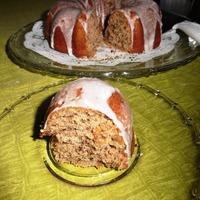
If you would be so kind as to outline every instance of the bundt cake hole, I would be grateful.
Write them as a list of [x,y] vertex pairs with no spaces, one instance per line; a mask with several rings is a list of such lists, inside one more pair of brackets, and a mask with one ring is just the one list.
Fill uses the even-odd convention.
[[52,144],[53,153],[57,161],[61,163],[70,163],[75,165],[84,167],[93,166],[98,168],[104,166],[114,168],[123,169],[127,167],[127,155],[125,152],[126,147],[121,136],[119,134],[119,130],[109,118],[103,114],[97,111],[81,108],[64,108],[57,112],[55,111],[53,115],[51,115],[51,119],[47,127],[51,127],[51,130],[47,130],[49,133],[54,135],[54,138]]

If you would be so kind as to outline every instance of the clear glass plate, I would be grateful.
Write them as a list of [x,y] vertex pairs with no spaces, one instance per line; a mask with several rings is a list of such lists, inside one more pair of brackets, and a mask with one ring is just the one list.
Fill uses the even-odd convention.
[[[29,138],[27,133],[33,132],[33,123],[37,130],[42,121],[47,104],[47,100],[64,85],[78,77],[68,77],[68,78],[49,84],[23,95],[0,113],[0,121],[7,127],[11,127],[14,125],[9,123],[9,117],[4,120],[7,115],[12,115],[11,122],[15,121],[15,126],[20,124],[20,128],[15,128],[10,129],[5,133],[4,138],[13,135],[20,138],[21,143],[13,143],[17,147],[21,144],[21,149],[19,159],[20,165],[12,164],[12,160],[7,160],[10,164],[11,169],[19,167],[25,163],[30,163],[38,170],[44,170],[45,165],[53,176],[65,182],[81,186],[98,186],[115,182],[123,178],[128,188],[142,187],[155,194],[158,189],[165,193],[165,195],[172,194],[176,196],[189,194],[192,195],[192,190],[194,187],[193,194],[196,198],[200,197],[198,186],[193,185],[191,188],[191,183],[195,184],[198,179],[197,174],[197,162],[196,158],[199,154],[196,144],[200,144],[200,132],[198,126],[179,104],[175,102],[161,92],[141,83],[125,79],[104,79],[108,82],[121,91],[127,99],[134,113],[134,125],[135,133],[138,138],[134,154],[127,170],[121,171],[117,171],[103,168],[99,171],[93,168],[84,169],[70,165],[60,165],[54,159],[49,148],[49,144],[46,140],[38,138],[38,135],[34,135],[34,141]],[[177,188],[178,194],[170,185],[170,181],[175,181],[172,185]],[[6,154],[10,154],[12,149],[6,148]],[[31,170],[25,166],[24,173]],[[138,193],[143,190],[135,190],[134,195]],[[43,178],[50,178],[45,173]],[[192,132],[188,130],[188,126],[192,128]],[[37,161],[43,160],[45,164]],[[195,136],[195,144],[192,138]],[[159,184],[155,188],[155,182]],[[181,187],[185,188],[182,191]]]
[[49,141],[47,143],[47,153],[45,157],[44,158],[44,162],[49,171],[56,177],[61,180],[68,183],[81,186],[85,186],[89,187],[99,186],[115,182],[127,175],[134,167],[136,164],[139,158],[140,154],[140,148],[138,140],[137,140],[135,136],[135,144],[134,151],[131,158],[128,168],[124,170],[117,170],[109,168],[103,167],[102,167],[98,169],[94,167],[90,167],[84,168],[75,166],[71,164],[63,164],[59,163],[56,161],[52,151],[51,145],[52,137],[51,137]]
[[151,60],[145,62],[141,62],[123,63],[113,66],[88,65],[86,66],[69,66],[55,62],[35,52],[24,47],[23,43],[25,34],[30,31],[34,23],[32,23],[24,27],[17,32],[11,36],[8,42],[8,52],[14,61],[21,66],[29,70],[47,74],[60,75],[90,76],[103,77],[137,77],[146,76],[171,69],[176,68],[189,62],[196,58],[200,52],[200,46],[197,46],[189,41],[187,36],[181,31],[178,32],[180,37],[179,41],[176,43],[175,48],[171,52],[161,56],[156,57]]

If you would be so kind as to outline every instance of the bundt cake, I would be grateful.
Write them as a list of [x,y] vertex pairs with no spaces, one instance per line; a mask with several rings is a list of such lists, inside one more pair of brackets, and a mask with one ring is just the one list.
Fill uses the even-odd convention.
[[53,154],[56,160],[61,163],[66,163],[81,167],[93,167],[100,168],[102,166],[121,170],[127,168],[134,149],[135,142],[133,128],[133,119],[131,110],[127,102],[118,89],[97,78],[80,78],[68,84],[55,95],[51,102],[43,128],[40,133],[40,137],[49,136],[53,138],[51,146]]
[[97,48],[103,44],[115,49],[130,53],[140,53],[149,51],[159,46],[161,39],[162,32],[161,29],[162,25],[161,20],[161,13],[157,4],[152,0],[58,0],[50,9],[48,13],[44,32],[46,39],[50,42],[50,47],[60,52],[66,53],[71,56],[73,55],[79,58],[88,57],[92,57],[95,55]]

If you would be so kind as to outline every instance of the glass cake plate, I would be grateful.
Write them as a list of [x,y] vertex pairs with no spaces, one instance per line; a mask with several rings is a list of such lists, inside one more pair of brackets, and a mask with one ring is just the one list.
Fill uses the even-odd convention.
[[94,167],[90,167],[84,168],[75,166],[71,164],[65,164],[57,162],[53,154],[51,146],[51,142],[53,137],[51,137],[49,141],[47,143],[47,154],[44,159],[44,162],[49,171],[56,177],[64,182],[76,185],[83,186],[91,187],[104,185],[107,184],[118,181],[119,180],[128,174],[135,166],[139,158],[140,154],[140,148],[138,140],[137,140],[135,136],[135,142],[134,151],[130,160],[129,165],[126,170],[117,170],[109,168],[103,167],[102,167],[98,169]]
[[[194,121],[180,105],[161,92],[146,85],[122,78],[116,79],[104,79],[122,92],[127,99],[134,113],[134,123],[135,135],[137,135],[135,150],[130,162],[129,167],[125,170],[119,171],[106,168],[102,168],[98,170],[95,168],[82,168],[67,164],[61,164],[56,162],[50,148],[50,141],[43,139],[39,139],[39,128],[45,114],[45,112],[52,96],[64,85],[76,79],[78,77],[69,77],[65,79],[45,85],[28,93],[23,95],[0,113],[0,122],[6,125],[10,119],[15,119],[15,126],[19,124],[21,128],[16,128],[8,129],[6,136],[15,135],[16,138],[20,137],[20,154],[24,157],[19,157],[21,165],[25,165],[24,173],[29,173],[33,170],[44,170],[45,166],[53,176],[60,180],[74,185],[91,187],[95,186],[99,186],[118,181],[122,178],[128,181],[127,185],[131,184],[133,188],[139,186],[148,180],[151,184],[148,185],[148,191],[155,191],[154,184],[157,180],[160,186],[155,187],[161,189],[164,184],[166,194],[178,194],[170,188],[169,180],[174,181],[174,185],[180,193],[180,195],[185,194],[187,188],[188,192],[197,198],[200,197],[200,192],[197,184],[191,187],[191,182],[195,183],[198,179],[197,172],[197,162],[196,158],[199,154],[196,144],[200,144],[200,130]],[[44,177],[38,180],[38,184],[47,178],[48,174],[42,173]],[[30,140],[30,136],[26,135],[32,132],[34,140]],[[30,170],[28,167],[30,162],[35,167]],[[188,127],[192,128],[192,134],[191,136]],[[17,143],[12,143],[18,148]],[[14,125],[8,124],[7,126],[11,127]],[[31,115],[32,111],[37,114]],[[181,190],[180,186],[186,189]],[[15,163],[14,167],[19,167]],[[6,151],[10,152],[9,147]],[[195,138],[195,142],[191,138]],[[25,113],[28,109],[30,111]],[[33,122],[35,128],[33,129]],[[44,163],[40,162],[42,159]]]
[[196,46],[196,44],[190,42],[187,35],[180,31],[177,32],[180,38],[176,43],[174,49],[168,53],[153,58],[153,59],[143,62],[122,62],[118,64],[113,66],[103,65],[87,65],[83,66],[69,65],[62,64],[54,61],[37,53],[36,52],[26,48],[23,43],[26,34],[32,30],[34,23],[30,23],[32,24],[27,25],[11,36],[8,42],[8,52],[12,58],[14,62],[23,67],[31,71],[52,75],[67,76],[71,75],[76,76],[85,76],[108,77],[136,77],[147,76],[161,72],[181,66],[193,60],[199,55],[200,51],[200,46]]

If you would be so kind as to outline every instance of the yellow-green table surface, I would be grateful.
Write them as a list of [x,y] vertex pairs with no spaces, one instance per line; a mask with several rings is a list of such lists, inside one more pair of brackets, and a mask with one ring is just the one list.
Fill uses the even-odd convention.
[[[113,200],[117,199],[132,200],[181,200],[192,199],[192,189],[199,180],[199,146],[195,144],[193,130],[185,124],[183,119],[180,114],[162,99],[142,89],[137,88],[128,84],[112,83],[115,86],[119,87],[122,92],[127,98],[132,108],[134,115],[135,131],[140,142],[142,155],[139,160],[135,168],[126,176],[122,179],[114,183],[108,185],[97,187],[84,187],[74,186],[63,182],[57,179],[48,171],[43,162],[44,140],[34,139],[37,134],[50,98],[62,85],[48,89],[32,96],[15,107],[13,111],[4,116],[0,121],[0,199],[4,200],[21,199],[25,200],[44,199],[50,200],[73,199],[71,200],[86,199]],[[41,87],[59,81],[61,78],[30,72],[20,67],[10,60],[6,52],[6,45],[8,40],[11,35],[25,25],[40,19],[44,13],[54,1],[52,0],[37,0],[33,1],[27,0],[9,0],[0,2],[0,72],[1,76],[0,81],[0,113],[18,100],[24,95],[36,90]],[[187,65],[162,73],[155,75],[133,79],[132,81],[145,84],[162,92],[171,99],[179,104],[196,123],[200,128],[200,56]]]

